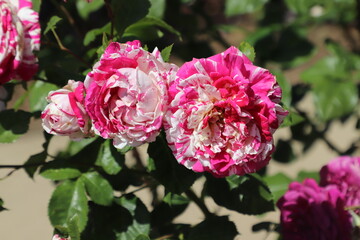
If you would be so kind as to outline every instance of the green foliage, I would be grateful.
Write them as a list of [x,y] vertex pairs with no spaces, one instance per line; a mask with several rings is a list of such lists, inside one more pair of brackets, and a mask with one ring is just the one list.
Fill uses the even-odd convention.
[[46,34],[51,30],[52,31],[54,31],[56,28],[57,23],[61,21],[63,19],[57,16],[52,16],[48,22],[43,34],[45,35]]
[[107,140],[101,145],[98,156],[95,163],[98,166],[102,167],[104,171],[108,174],[113,175],[117,174],[122,168],[122,166],[124,163],[124,157],[123,155],[118,153],[116,149],[114,149],[110,140]]
[[86,19],[84,20],[88,19],[90,14],[95,11],[103,7],[104,5],[104,1],[100,0],[92,0],[91,2],[85,1],[76,1],[76,7],[78,11],[81,18]]
[[48,212],[51,223],[54,227],[58,226],[70,227],[68,222],[73,223],[73,221],[70,221],[74,216],[77,216],[77,226],[80,232],[85,228],[88,218],[88,208],[85,187],[83,181],[79,179],[75,181],[68,180],[59,185],[54,191],[51,197],[48,208]]
[[114,1],[111,1],[111,4],[112,10],[114,14],[114,18],[115,28],[121,37],[124,31],[127,27],[145,17],[148,13],[150,6],[150,2],[147,0],[134,0],[130,1],[122,0],[118,0]]
[[150,158],[154,159],[154,170],[150,171],[151,175],[162,184],[163,184],[168,191],[179,194],[185,191],[193,184],[197,177],[195,173],[187,169],[183,166],[179,164],[173,155],[165,140],[161,137],[157,137],[157,141],[149,144],[148,153]]
[[218,205],[223,206],[231,210],[234,210],[240,213],[249,214],[261,214],[270,211],[274,210],[274,204],[273,197],[268,187],[261,177],[255,174],[250,175],[242,176],[231,176],[226,179],[216,179],[211,176],[207,176],[207,181],[206,189],[207,193],[211,196]]
[[212,240],[216,240],[220,239],[225,240],[233,240],[234,238],[238,233],[236,229],[235,225],[233,222],[229,221],[227,216],[224,216],[220,217],[216,216],[205,220],[194,227],[189,234],[188,238],[186,239],[191,240],[205,240],[203,239]]
[[283,173],[277,173],[277,174],[270,176],[266,176],[264,179],[264,180],[267,184],[274,198],[274,202],[277,202],[280,197],[284,195],[288,188],[288,186],[292,181],[292,179],[291,179]]
[[7,110],[5,110],[0,112],[0,143],[11,143],[13,142],[28,131],[31,116],[31,113],[21,110],[15,111],[11,109]]
[[107,180],[102,177],[99,173],[95,172],[87,172],[81,176],[81,178],[85,184],[86,189],[92,201],[93,201],[97,204],[106,206],[110,206],[112,202],[113,198],[113,191],[112,187]]
[[239,46],[239,50],[247,56],[250,60],[251,61],[253,62],[255,59],[255,51],[253,47],[247,42],[243,41],[245,42],[241,42],[241,44]]
[[250,13],[259,10],[263,7],[264,4],[268,2],[268,0],[246,0],[242,1],[234,0],[226,0],[225,10],[225,14],[228,16],[240,15],[241,14]]
[[173,45],[174,44],[170,45],[165,48],[161,51],[161,55],[164,61],[166,62],[170,61],[169,60],[172,49]]
[[44,109],[48,103],[46,99],[46,98],[51,90],[52,91],[59,89],[57,88],[59,87],[51,83],[40,81],[35,81],[29,88],[29,99],[30,109],[32,112],[45,110]]

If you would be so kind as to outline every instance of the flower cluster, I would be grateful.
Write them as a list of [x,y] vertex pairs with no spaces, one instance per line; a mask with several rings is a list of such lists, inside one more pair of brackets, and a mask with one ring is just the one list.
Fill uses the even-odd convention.
[[86,77],[84,84],[72,81],[63,89],[49,93],[48,99],[49,103],[42,115],[44,129],[51,134],[67,135],[72,138],[89,137],[93,133],[106,139],[112,139],[115,147],[122,148],[127,145],[135,146],[154,141],[164,126],[168,143],[179,163],[197,172],[207,171],[219,177],[235,174],[241,175],[257,171],[268,163],[271,154],[274,150],[273,134],[288,113],[280,106],[281,90],[274,76],[267,70],[253,65],[249,59],[233,46],[224,52],[206,59],[195,59],[179,67],[171,63],[164,62],[157,48],[151,53],[143,49],[138,40],[123,44],[114,42],[109,45],[100,59]]
[[[352,239],[352,219],[348,209],[352,208],[356,209],[359,208],[360,198],[360,190],[359,186],[360,174],[360,157],[356,157],[342,156],[331,161],[320,170],[320,186],[312,179],[307,179],[302,183],[294,182],[290,184],[288,190],[283,197],[279,199],[277,205],[281,212],[281,227],[284,240],[297,239],[302,240],[311,239],[348,240]],[[360,213],[359,209],[354,212]]]
[[12,79],[24,80],[25,81],[30,80],[36,72],[38,68],[36,63],[38,61],[32,52],[40,49],[40,25],[38,21],[38,13],[31,9],[32,5],[31,0],[0,0],[0,71],[0,84],[4,84]]

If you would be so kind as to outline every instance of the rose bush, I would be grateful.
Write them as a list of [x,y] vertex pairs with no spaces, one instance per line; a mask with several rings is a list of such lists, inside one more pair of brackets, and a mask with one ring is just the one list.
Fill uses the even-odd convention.
[[92,121],[95,133],[106,139],[113,139],[113,144],[118,148],[122,148],[127,145],[134,146],[138,146],[145,142],[149,142],[154,141],[162,126],[163,117],[167,107],[167,93],[168,83],[175,75],[177,68],[176,64],[164,63],[157,49],[152,54],[144,50],[141,46],[139,40],[122,44],[114,42],[109,45],[102,56],[99,62],[95,64],[94,68],[87,76],[85,83],[87,93],[85,102],[87,110]]
[[303,183],[294,182],[290,184],[288,190],[283,197],[281,197],[277,203],[277,205],[281,212],[280,223],[284,240],[319,240],[323,239],[330,240],[351,240],[352,226],[350,214],[345,209],[345,203],[343,194],[334,186],[321,187],[312,179],[305,179]]
[[235,174],[241,175],[254,172],[265,166],[270,159],[270,154],[274,151],[273,134],[288,113],[279,105],[281,97],[281,90],[274,76],[267,70],[253,65],[249,59],[235,47],[231,47],[224,52],[206,59],[195,59],[183,65],[177,73],[176,80],[171,83],[169,91],[170,104],[166,118],[166,132],[168,142],[178,162],[197,172],[207,171],[219,177]]
[[38,13],[32,10],[32,2],[29,0],[0,0],[0,25],[1,23],[0,32],[0,85],[11,80],[11,79],[30,80],[37,71],[38,67],[36,63],[37,59],[33,53],[33,51],[39,50],[40,46],[40,25],[38,21]]
[[[343,156],[334,159],[331,161],[320,170],[320,186],[334,185],[344,194],[345,198],[345,204],[348,208],[353,206],[358,207],[360,206],[360,157]],[[360,209],[356,211],[360,214]]]
[[85,90],[83,82],[77,82],[73,80],[69,80],[67,85],[60,89],[55,91],[51,91],[48,96],[47,99],[49,103],[41,114],[42,121],[42,125],[46,132],[56,135],[67,136],[74,140],[81,139],[85,137],[90,137],[92,134],[90,130],[89,119],[84,106],[84,98]]

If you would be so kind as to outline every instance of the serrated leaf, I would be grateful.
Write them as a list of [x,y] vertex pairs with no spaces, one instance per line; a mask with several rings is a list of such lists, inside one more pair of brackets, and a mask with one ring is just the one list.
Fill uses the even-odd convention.
[[114,20],[115,28],[120,36],[122,36],[125,29],[130,25],[136,22],[145,17],[148,13],[150,6],[150,2],[147,0],[134,0],[130,1],[122,0],[117,0],[115,1],[111,1],[111,7],[114,14]]
[[80,240],[79,220],[79,218],[77,214],[76,214],[70,218],[67,223],[68,233],[71,239],[72,240]]
[[15,111],[12,109],[8,109],[10,110],[5,110],[0,112],[0,143],[9,143],[13,142],[21,135],[27,132],[28,131],[31,115],[32,117],[31,113],[21,110]]
[[50,91],[58,90],[60,88],[54,84],[42,81],[37,81],[29,87],[29,97],[30,109],[32,112],[45,110],[44,109],[48,103],[46,99]]
[[29,176],[29,177],[33,178],[34,174],[39,167],[42,163],[45,163],[47,156],[46,150],[37,154],[31,155],[28,160],[24,163],[24,169]]
[[274,200],[276,203],[278,199],[287,191],[288,187],[288,186],[292,181],[289,177],[282,173],[277,173],[277,174],[270,176],[268,176],[264,177],[264,180],[267,184],[274,198]]
[[253,47],[254,46],[251,46],[248,42],[244,41],[239,45],[239,50],[244,54],[253,62],[255,59],[255,51]]
[[161,52],[161,56],[164,61],[167,62],[169,61],[170,55],[172,50],[173,44],[170,45],[164,48]]
[[52,16],[48,22],[47,25],[46,29],[44,31],[44,35],[47,34],[48,31],[53,30],[56,28],[56,24],[63,19],[57,16]]
[[101,145],[97,159],[95,163],[97,166],[101,166],[107,174],[114,175],[116,174],[122,169],[121,164],[123,164],[125,159],[124,160],[124,156],[119,153],[113,148],[111,143],[109,139]]
[[207,179],[207,185],[206,191],[213,199],[218,205],[223,206],[231,210],[234,210],[240,213],[249,214],[261,214],[270,211],[274,210],[274,203],[272,195],[266,183],[262,181],[261,177],[256,174],[250,174],[252,175],[238,176],[234,176],[234,178],[245,178],[237,180],[239,181],[232,180],[232,184],[238,181],[239,185],[235,188],[228,183],[225,179],[215,178],[209,175],[206,175]]
[[295,112],[291,110],[287,110],[289,111],[289,114],[286,116],[281,125],[281,127],[286,127],[293,126],[302,122],[305,120],[302,116]]
[[153,159],[155,164],[155,169],[149,173],[154,176],[160,183],[164,185],[167,190],[174,193],[180,194],[185,191],[193,184],[197,177],[196,173],[189,170],[185,167],[179,164],[173,155],[165,140],[160,136],[159,136],[156,141],[149,144],[148,151],[149,157]]
[[96,203],[100,205],[108,206],[111,205],[113,198],[113,189],[112,187],[107,180],[102,177],[99,173],[95,172],[89,172],[82,175],[81,178],[84,181],[86,189],[91,199]]
[[194,227],[190,232],[188,237],[187,240],[220,240],[218,239],[225,240],[233,240],[238,233],[235,225],[233,222],[229,221],[227,216],[223,216],[219,217],[215,216],[205,220],[199,224]]
[[78,227],[80,232],[85,228],[88,218],[87,216],[88,212],[88,208],[86,194],[84,184],[81,180],[73,181],[68,180],[64,182],[55,189],[51,197],[48,208],[48,212],[51,223],[54,227],[58,225],[68,227],[68,223],[73,216],[78,215]]

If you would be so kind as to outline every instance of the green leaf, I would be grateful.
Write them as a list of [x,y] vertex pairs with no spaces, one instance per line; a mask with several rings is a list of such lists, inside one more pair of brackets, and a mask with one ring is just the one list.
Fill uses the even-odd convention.
[[79,221],[79,216],[76,214],[70,218],[67,223],[68,231],[69,235],[71,239],[72,240],[80,240],[80,236]]
[[288,109],[289,113],[285,118],[282,124],[281,123],[281,127],[286,127],[293,126],[304,121],[305,119],[297,113],[293,111]]
[[149,213],[143,203],[133,195],[130,194],[115,200],[111,206],[100,206],[90,202],[90,211],[88,224],[85,230],[82,234],[82,239],[91,240],[98,240],[102,239],[107,240],[133,240],[140,235],[148,235],[150,230],[150,222]]
[[292,87],[291,85],[286,79],[282,72],[278,71],[273,73],[276,77],[276,79],[281,88],[282,92],[282,97],[281,102],[284,103],[285,106],[289,106],[291,105],[291,101]]
[[162,20],[154,17],[149,17],[149,16],[142,19],[131,25],[127,28],[126,29],[123,36],[126,37],[133,36],[143,40],[153,40],[158,38],[162,36],[158,34],[154,35],[157,29],[160,30],[164,29],[165,30],[176,35],[180,38],[181,34],[171,26]]
[[274,201],[277,202],[277,201],[280,197],[284,195],[288,188],[288,186],[292,181],[289,177],[282,173],[277,173],[277,174],[270,176],[266,176],[264,179],[264,180],[267,184],[274,198]]
[[115,28],[121,37],[124,31],[127,27],[145,17],[148,13],[150,6],[150,2],[147,0],[133,0],[129,1],[125,0],[118,0],[114,1],[111,1],[112,12],[117,14],[114,14],[114,20]]
[[84,19],[87,20],[89,17],[90,13],[91,13],[99,9],[104,6],[104,1],[102,0],[93,0],[91,1],[76,1],[76,7],[80,16]]
[[59,88],[54,84],[42,81],[37,81],[29,87],[29,97],[30,109],[32,112],[45,110],[44,109],[48,103],[46,99],[50,91],[58,90]]
[[74,168],[53,168],[48,165],[41,168],[40,173],[40,174],[42,177],[56,181],[70,179],[76,178],[80,176],[81,176],[81,172],[78,169]]
[[346,114],[353,112],[359,101],[357,88],[355,83],[351,82],[335,81],[323,81],[325,82],[320,82],[314,86],[313,91],[314,96],[314,100],[317,111],[317,113],[322,120],[325,121],[340,117]]
[[88,219],[87,215],[88,211],[87,199],[84,184],[82,180],[72,181],[69,180],[64,182],[55,189],[51,197],[48,208],[48,212],[51,223],[54,227],[58,225],[66,227],[69,227],[68,224],[71,218],[77,215],[78,219],[77,224],[80,233],[85,227]]
[[134,147],[130,146],[125,146],[125,147],[121,149],[117,149],[117,151],[123,155],[126,155],[124,154],[132,150]]
[[143,234],[148,235],[150,231],[150,216],[147,210],[145,205],[134,195],[128,195],[115,200],[119,205],[123,207],[127,214],[120,215],[120,220],[124,223],[123,226],[122,231],[118,231],[116,234],[116,240],[131,240],[135,239],[138,235]]
[[242,1],[236,0],[226,0],[225,9],[225,15],[229,17],[246,13],[251,13],[260,9],[263,8],[264,4],[268,2],[268,0],[240,0]]
[[95,172],[89,172],[82,175],[81,178],[84,181],[86,189],[91,199],[96,203],[100,205],[108,206],[111,205],[113,198],[113,189],[112,187],[107,180],[102,177],[99,173]]
[[110,140],[107,140],[101,145],[97,159],[95,163],[95,165],[100,166],[104,169],[105,172],[111,175],[115,175],[116,174],[122,169],[121,165],[124,164],[125,158],[124,160],[124,155],[122,155],[116,151],[112,145]]
[[166,1],[164,0],[150,0],[151,6],[149,10],[148,16],[156,17],[157,18],[162,19],[163,17],[166,5]]
[[190,232],[188,237],[187,240],[220,240],[218,239],[225,240],[233,240],[238,233],[235,225],[233,222],[229,221],[227,216],[223,216],[219,217],[215,216],[205,220],[199,224],[194,227]]
[[185,191],[193,184],[197,177],[196,173],[189,170],[185,167],[179,164],[173,155],[165,140],[160,136],[159,136],[156,141],[149,144],[148,151],[149,157],[153,159],[155,164],[155,170],[150,172],[160,183],[164,185],[167,190],[174,193],[180,194]]
[[[45,163],[47,156],[46,150],[37,154],[31,155],[28,160],[24,163],[25,167],[24,169],[29,176],[29,177],[33,178],[34,174],[38,168],[39,168],[40,164]],[[27,166],[28,165],[30,166]]]
[[167,62],[169,61],[170,55],[172,50],[173,44],[170,45],[166,47],[161,51],[161,55],[164,61]]
[[5,110],[0,112],[0,143],[9,143],[13,142],[21,135],[27,132],[28,131],[31,115],[31,113],[27,112],[21,110],[15,111],[12,109],[8,109],[10,110]]
[[47,25],[46,29],[44,31],[44,35],[47,34],[48,31],[53,30],[56,28],[56,24],[63,19],[57,16],[52,16],[48,22]]
[[108,34],[110,34],[111,28],[111,23],[107,23],[107,24],[100,28],[93,29],[87,32],[84,38],[83,43],[86,47],[87,46],[96,39],[96,37],[101,35],[105,33]]
[[136,240],[151,240],[147,235],[141,234],[142,235],[138,235],[135,239]]
[[[233,175],[231,180],[231,184],[229,184],[227,180],[214,177],[210,175],[206,175],[207,183],[206,191],[213,199],[217,204],[225,207],[231,210],[234,210],[240,213],[249,214],[261,214],[270,211],[274,210],[274,203],[272,195],[268,187],[264,181],[256,174],[250,174],[252,175],[239,176]],[[231,185],[237,182],[238,186],[235,188]]]
[[244,41],[239,45],[239,50],[244,54],[250,59],[250,61],[254,62],[255,58],[255,51],[253,47],[254,46],[251,46],[248,42]]

